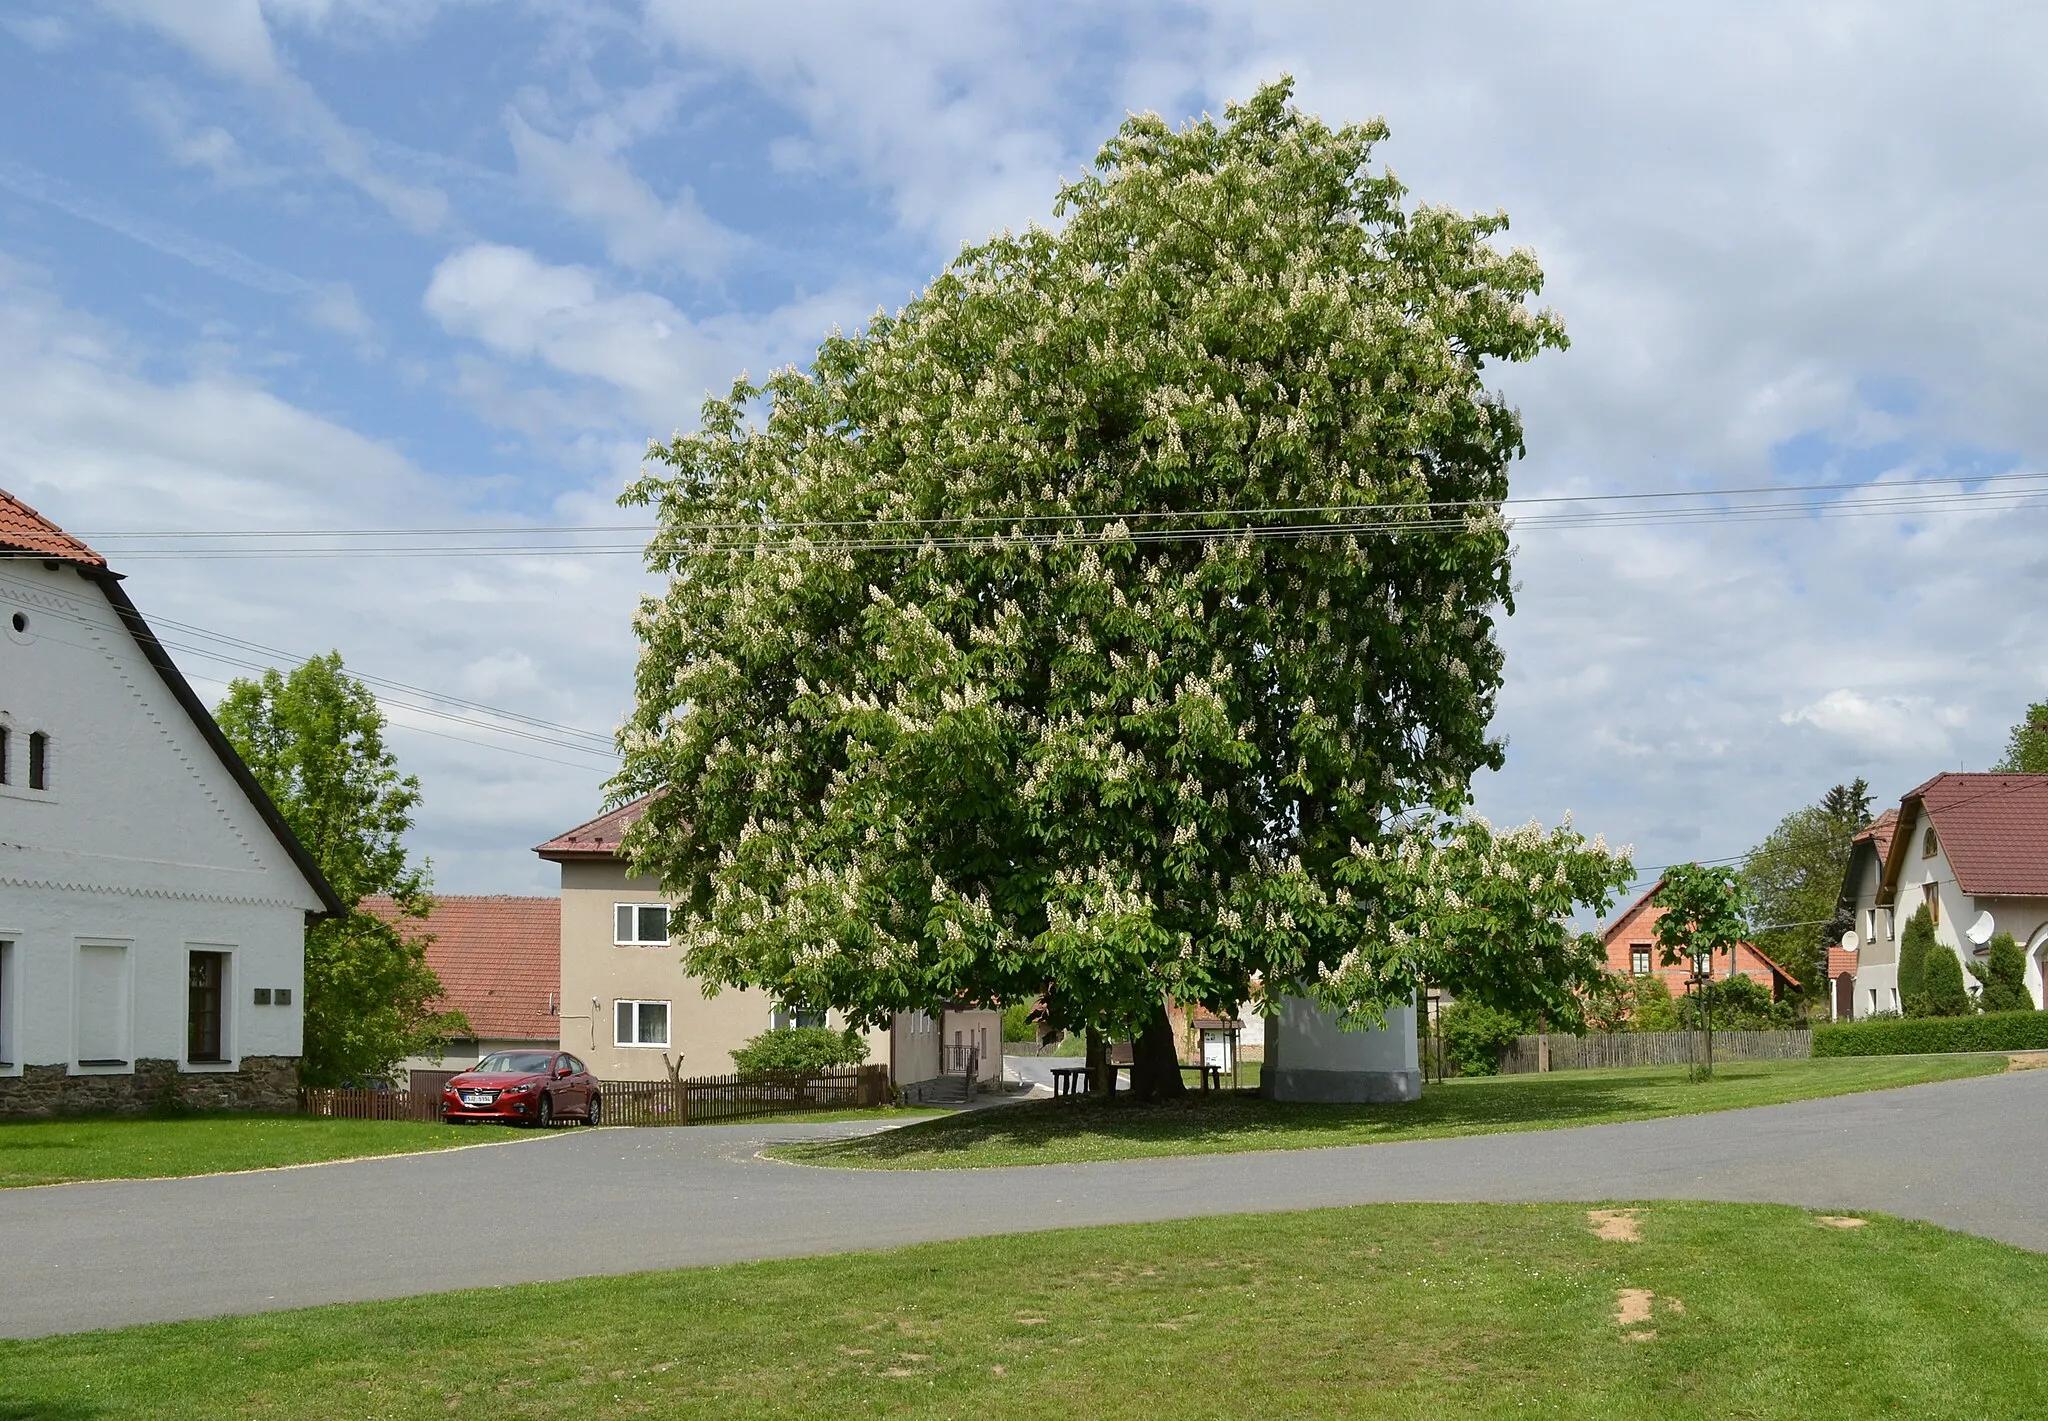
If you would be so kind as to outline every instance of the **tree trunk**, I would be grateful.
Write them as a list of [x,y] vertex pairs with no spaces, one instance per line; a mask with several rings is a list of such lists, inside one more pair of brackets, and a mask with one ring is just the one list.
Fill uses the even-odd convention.
[[1163,1002],[1157,1006],[1133,1045],[1132,1081],[1134,1098],[1146,1102],[1182,1099],[1186,1093],[1170,1024]]
[[1102,1100],[1110,1100],[1114,1095],[1115,1075],[1109,1064],[1108,1044],[1099,1030],[1091,1026],[1087,1028],[1085,1037],[1086,1051],[1085,1059],[1087,1090],[1090,1095]]

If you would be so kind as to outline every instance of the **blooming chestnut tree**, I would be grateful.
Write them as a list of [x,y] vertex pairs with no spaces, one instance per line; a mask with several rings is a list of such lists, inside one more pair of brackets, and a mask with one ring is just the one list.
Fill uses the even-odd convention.
[[[1234,1009],[1262,980],[1369,1016],[1407,994],[1424,970],[1449,983],[1462,935],[1432,937],[1429,959],[1401,912],[1448,903],[1428,874],[1462,839],[1411,855],[1421,880],[1398,892],[1397,816],[1462,806],[1472,772],[1503,759],[1488,727],[1502,675],[1495,619],[1511,609],[1510,545],[1499,509],[1523,435],[1517,413],[1481,382],[1486,361],[1520,361],[1564,342],[1532,255],[1492,245],[1507,219],[1419,205],[1371,157],[1382,123],[1333,128],[1293,107],[1287,81],[1177,131],[1152,115],[1131,117],[1057,201],[1062,226],[1007,233],[967,250],[905,308],[823,341],[813,362],[706,401],[699,432],[656,445],[626,499],[658,513],[649,561],[669,582],[637,615],[642,654],[615,793],[654,795],[625,850],[675,896],[686,965],[714,985],[753,986],[866,1023],[956,1000],[1046,1001],[1050,1025],[1140,1039],[1140,1088],[1177,1089],[1162,999]],[[1556,951],[1533,944],[1474,957],[1548,1001],[1570,986]]]

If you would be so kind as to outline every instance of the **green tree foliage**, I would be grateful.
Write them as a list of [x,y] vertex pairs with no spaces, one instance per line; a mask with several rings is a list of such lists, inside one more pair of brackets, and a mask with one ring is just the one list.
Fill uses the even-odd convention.
[[868,1049],[865,1039],[857,1029],[838,1030],[827,1027],[794,1027],[770,1030],[752,1038],[731,1054],[735,1069],[744,1074],[779,1071],[815,1073],[856,1065],[866,1061]]
[[[1712,1023],[1715,1031],[1766,1030],[1785,1030],[1796,1025],[1795,1009],[1790,1002],[1773,1000],[1770,990],[1745,974],[1716,979],[1710,994]],[[1684,1000],[1674,1003],[1674,1015],[1681,1029],[1699,1030],[1700,999],[1689,993]]]
[[1850,784],[1833,786],[1818,803],[1790,813],[1745,858],[1740,874],[1758,926],[1753,937],[1758,948],[1797,977],[1807,1000],[1824,1000],[1827,992],[1826,949],[1852,926],[1848,915],[1837,915],[1853,837],[1870,819],[1871,799],[1867,783],[1859,777]]
[[[281,674],[232,681],[216,715],[220,726],[350,912],[309,927],[306,945],[302,1081],[314,1087],[385,1078],[404,1056],[430,1052],[469,1027],[461,1014],[436,1010],[443,988],[424,958],[427,939],[413,928],[431,909],[427,865],[409,862],[403,840],[420,797],[416,778],[401,775],[383,741],[384,717],[368,687],[348,675],[337,652]],[[399,905],[400,922],[392,924],[356,909],[363,896],[387,894]]]
[[1534,1030],[1534,1025],[1513,1014],[1476,1002],[1457,1001],[1443,1012],[1439,1022],[1445,1057],[1457,1075],[1482,1076],[1499,1074],[1501,1054],[1515,1043],[1517,1038]]
[[1655,922],[1654,932],[1663,965],[1691,965],[1703,954],[1710,964],[1724,954],[1732,965],[1734,947],[1747,940],[1745,885],[1737,875],[1724,868],[1689,863],[1670,867],[1650,902],[1665,910]]
[[1993,768],[1997,772],[2048,774],[2048,701],[2031,705],[2025,717],[2010,733],[2006,753]]
[[1661,1032],[1681,1029],[1679,1013],[1666,981],[1658,974],[1616,977],[1622,1008],[1614,1029],[1638,1032]]
[[1930,954],[1936,945],[1934,925],[1928,908],[1923,904],[1908,920],[1900,939],[1897,972],[1897,987],[1903,1012],[1909,1016],[1927,1014],[1925,1000],[1927,966]]
[[[1164,998],[1233,1013],[1259,978],[1368,1016],[1410,997],[1426,967],[1461,972],[1370,894],[1398,871],[1376,853],[1403,811],[1462,806],[1471,773],[1503,758],[1487,731],[1502,676],[1494,621],[1512,607],[1508,537],[1497,512],[1523,441],[1518,414],[1481,382],[1486,361],[1520,361],[1565,342],[1558,321],[1528,305],[1542,279],[1533,257],[1492,246],[1506,219],[1414,205],[1371,157],[1383,125],[1331,128],[1291,107],[1287,82],[1175,132],[1154,115],[1131,118],[1057,201],[1063,225],[1003,235],[968,250],[901,311],[824,341],[812,363],[705,403],[700,432],[658,446],[625,501],[657,510],[650,562],[669,584],[640,610],[641,663],[616,794],[656,793],[625,847],[679,902],[686,965],[706,980],[839,1007],[860,1023],[957,999],[1046,999],[1051,1026],[1140,1039],[1141,1089],[1178,1090]],[[1515,999],[1568,999],[1581,958],[1550,943],[1488,959],[1485,989]],[[1484,864],[1536,854],[1510,843]]]
[[1966,987],[1963,970],[1955,952],[1946,946],[1936,945],[1929,950],[1924,967],[1923,1010],[1925,1015],[1941,1017],[1968,1015],[1973,1011],[1973,1001]]
[[1016,1003],[1004,1008],[1002,1015],[1003,1040],[1007,1042],[1030,1042],[1038,1039],[1038,1025],[1031,1020],[1032,1004]]
[[2034,1010],[2034,1004],[2026,985],[2026,956],[2010,932],[1998,932],[1990,941],[1987,962],[1981,967],[1972,962],[1970,969],[1982,986],[1977,998],[1980,1009],[1987,1013]]

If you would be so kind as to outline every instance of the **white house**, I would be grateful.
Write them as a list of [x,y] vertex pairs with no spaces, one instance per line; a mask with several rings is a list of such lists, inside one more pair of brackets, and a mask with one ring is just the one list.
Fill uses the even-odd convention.
[[2027,953],[2027,985],[2037,1006],[2044,1004],[2043,966],[2048,957],[2048,775],[1943,772],[1915,788],[1856,838],[1841,895],[1842,904],[1853,912],[1856,959],[1853,996],[1855,1017],[1901,1009],[1896,981],[1899,941],[1907,920],[1923,905],[1930,912],[1937,942],[1954,949],[1965,964],[1984,962],[1992,934],[2009,932]]
[[331,890],[153,634],[99,554],[0,491],[0,1117],[142,1107],[172,1094],[196,1105],[283,1109],[293,1107],[302,1037],[304,936],[307,917],[342,911]]

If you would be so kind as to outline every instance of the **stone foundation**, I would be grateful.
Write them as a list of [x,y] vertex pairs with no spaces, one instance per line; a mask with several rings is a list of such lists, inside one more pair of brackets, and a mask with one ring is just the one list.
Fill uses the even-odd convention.
[[26,1119],[89,1114],[137,1115],[173,1100],[197,1110],[293,1113],[298,1101],[297,1057],[243,1057],[238,1069],[230,1072],[180,1072],[175,1060],[143,1058],[137,1061],[132,1074],[71,1075],[65,1065],[26,1066],[21,1076],[0,1078],[0,1119]]

